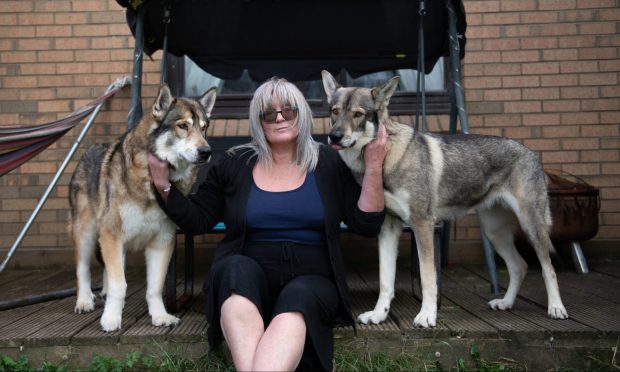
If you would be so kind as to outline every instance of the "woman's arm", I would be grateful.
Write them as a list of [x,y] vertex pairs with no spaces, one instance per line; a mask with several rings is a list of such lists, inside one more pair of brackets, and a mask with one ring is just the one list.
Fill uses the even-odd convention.
[[365,146],[364,151],[365,171],[362,182],[362,188],[358,203],[359,209],[365,212],[378,212],[383,211],[385,207],[383,189],[383,163],[387,153],[387,136],[385,126],[380,124],[376,139]]

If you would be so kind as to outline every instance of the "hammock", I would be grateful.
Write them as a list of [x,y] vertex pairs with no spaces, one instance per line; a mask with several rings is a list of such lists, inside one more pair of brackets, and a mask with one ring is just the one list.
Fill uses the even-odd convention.
[[124,85],[118,84],[101,96],[75,111],[67,117],[49,123],[33,126],[0,126],[0,177],[18,167],[38,154],[60,138],[94,110],[96,106],[105,101],[121,89]]

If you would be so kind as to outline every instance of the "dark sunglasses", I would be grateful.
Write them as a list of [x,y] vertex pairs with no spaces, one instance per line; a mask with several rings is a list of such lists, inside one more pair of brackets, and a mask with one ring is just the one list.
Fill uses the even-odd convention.
[[278,113],[279,115],[280,113],[285,120],[292,120],[296,118],[298,113],[298,107],[286,107],[279,111],[273,110],[267,110],[259,112],[259,118],[265,123],[272,123],[276,122]]

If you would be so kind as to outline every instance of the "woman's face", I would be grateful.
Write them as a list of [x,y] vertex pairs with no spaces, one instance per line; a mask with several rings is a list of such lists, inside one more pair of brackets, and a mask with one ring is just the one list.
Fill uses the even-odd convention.
[[261,112],[261,123],[267,142],[272,145],[277,144],[284,144],[296,141],[299,131],[297,124],[298,118],[298,113],[297,108],[290,105],[283,105],[276,98],[272,103],[271,107],[266,107],[264,111]]

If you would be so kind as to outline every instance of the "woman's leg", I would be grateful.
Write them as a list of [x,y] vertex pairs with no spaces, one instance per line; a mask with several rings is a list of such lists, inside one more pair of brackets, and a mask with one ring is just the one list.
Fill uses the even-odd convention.
[[259,342],[254,355],[254,361],[251,370],[256,371],[292,371],[297,367],[301,359],[304,349],[306,334],[306,325],[304,319],[303,314],[299,312],[289,312],[279,314],[273,318]]
[[220,323],[223,334],[232,356],[235,367],[238,371],[249,371],[254,369],[252,364],[260,341],[264,334],[264,329],[263,320],[256,306],[248,299],[244,297],[233,293],[222,305]]

